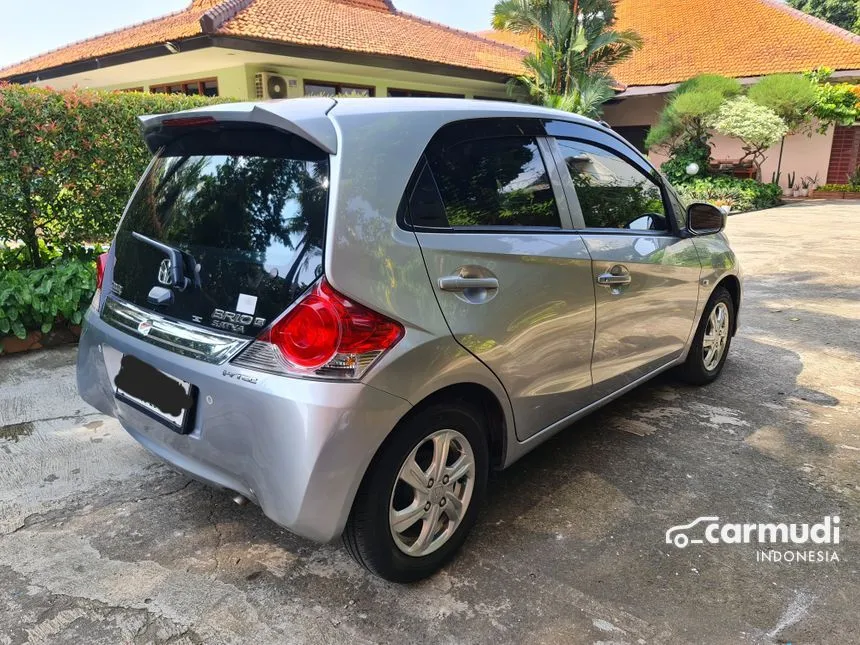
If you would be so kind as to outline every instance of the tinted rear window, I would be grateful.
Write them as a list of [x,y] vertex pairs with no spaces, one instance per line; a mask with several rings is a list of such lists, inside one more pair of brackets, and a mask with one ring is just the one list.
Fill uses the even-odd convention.
[[[293,302],[322,272],[329,171],[328,155],[302,139],[273,130],[244,128],[222,129],[205,128],[182,137],[161,150],[130,204],[117,235],[113,292],[123,299],[168,316],[244,335],[254,336]],[[189,285],[183,290],[172,283],[169,254],[160,244],[180,251]],[[165,290],[171,294],[168,303],[163,300]]]

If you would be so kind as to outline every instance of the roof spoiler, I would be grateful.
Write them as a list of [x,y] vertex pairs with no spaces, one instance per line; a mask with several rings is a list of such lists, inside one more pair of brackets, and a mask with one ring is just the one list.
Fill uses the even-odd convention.
[[254,102],[230,103],[196,108],[175,113],[140,117],[143,137],[149,149],[153,153],[177,136],[179,132],[188,130],[182,127],[184,122],[188,127],[210,123],[249,123],[271,127],[300,137],[314,144],[329,154],[337,154],[337,132],[327,114],[337,103],[331,98],[303,98],[258,103]]

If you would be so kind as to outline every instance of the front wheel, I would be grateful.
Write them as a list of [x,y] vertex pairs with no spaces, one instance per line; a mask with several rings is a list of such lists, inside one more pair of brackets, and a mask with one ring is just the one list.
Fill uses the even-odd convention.
[[401,424],[374,460],[356,497],[343,537],[347,550],[357,562],[373,573],[393,582],[413,582],[430,576],[452,558],[465,540],[476,519],[485,492],[489,461],[485,423],[482,415],[467,404],[440,403],[429,406]]
[[680,376],[689,383],[696,385],[704,385],[713,382],[721,373],[730,348],[734,326],[735,308],[731,295],[724,287],[718,287],[712,295],[706,307],[694,338],[686,361],[680,369]]

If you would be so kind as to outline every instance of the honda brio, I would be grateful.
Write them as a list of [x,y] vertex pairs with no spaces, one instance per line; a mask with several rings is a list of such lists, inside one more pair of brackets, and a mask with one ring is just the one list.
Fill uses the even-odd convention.
[[109,253],[99,259],[99,286],[81,336],[77,373],[79,392],[89,404],[114,417],[145,448],[190,476],[257,504],[271,520],[299,535],[322,543],[340,537],[359,564],[388,580],[404,582],[425,578],[453,557],[476,521],[491,469],[503,469],[574,421],[670,367],[691,383],[708,384],[721,373],[738,321],[742,277],[724,233],[725,214],[706,203],[685,204],[645,157],[608,127],[567,113],[514,103],[437,99],[310,99],[222,105],[142,119],[143,138],[155,155],[128,203]]

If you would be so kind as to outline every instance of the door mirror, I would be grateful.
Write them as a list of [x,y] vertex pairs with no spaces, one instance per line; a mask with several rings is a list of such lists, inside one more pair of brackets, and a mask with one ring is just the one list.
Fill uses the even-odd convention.
[[721,232],[726,226],[727,217],[725,213],[718,208],[710,204],[702,202],[698,202],[690,205],[687,212],[687,227],[690,233],[700,236],[713,234]]

